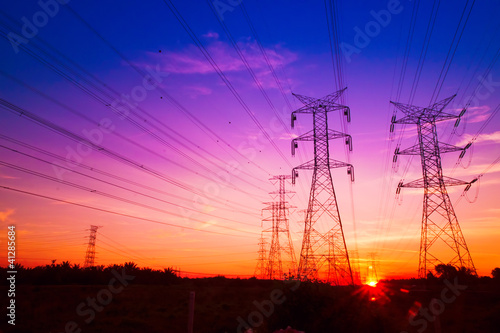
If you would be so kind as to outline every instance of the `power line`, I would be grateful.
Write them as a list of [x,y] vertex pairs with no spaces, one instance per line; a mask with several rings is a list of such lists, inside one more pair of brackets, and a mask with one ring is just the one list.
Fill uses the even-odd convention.
[[[147,120],[131,109],[127,111],[140,120],[137,122],[116,107],[113,107],[111,101],[113,97],[92,82],[40,48],[35,46],[40,52],[45,54],[55,62],[77,77],[78,81],[41,57],[34,52],[22,45],[21,48],[55,72],[77,86],[77,87],[121,117],[123,117],[129,121],[134,125],[152,136],[161,143],[171,148],[175,151],[203,168],[206,168],[187,155],[145,127],[144,124],[148,124],[167,137],[180,144],[185,148],[193,152],[197,155],[193,150]],[[155,87],[164,93],[170,101],[173,104],[180,110],[203,131],[208,130],[220,140],[226,143],[226,145],[246,159],[246,157],[205,126],[187,110],[170,96],[159,86]],[[149,75],[130,62],[130,61],[76,13],[70,9],[90,30],[96,34],[114,51],[144,78]],[[117,96],[120,96],[117,92],[91,74],[87,72],[47,43],[37,37],[44,44],[76,67],[81,71]],[[140,107],[138,105],[136,108],[153,120],[198,148],[204,150],[156,118]],[[94,93],[91,89],[96,89],[109,100],[106,100]],[[92,87],[88,88],[79,82],[82,81]],[[215,159],[225,164],[225,162],[216,157]],[[206,159],[208,163],[213,164],[213,162]],[[250,161],[258,167],[263,170],[260,166]],[[260,181],[260,177],[255,179]],[[238,178],[243,179],[236,175],[234,175]],[[151,151],[142,146],[142,148]],[[209,155],[214,156],[207,152]]]
[[160,221],[141,217],[128,214],[121,213],[109,210],[69,201],[31,192],[0,185],[0,188],[11,191],[28,195],[46,199],[68,204],[107,213],[120,216],[139,220],[169,226],[184,229],[214,234],[227,236],[240,237],[248,237],[248,235],[241,235],[231,234],[189,227]]
[[[188,185],[174,179],[141,163],[124,156],[97,144],[85,138],[32,113],[13,104],[5,100],[0,98],[0,107],[8,111],[28,119],[46,128],[64,136],[76,142],[84,145],[115,160],[147,173],[177,187],[202,197],[206,197],[206,194]],[[226,205],[227,203],[220,200],[212,196],[210,200]]]
[[[174,206],[180,208],[187,210],[195,211],[208,216],[236,223],[254,226],[254,225],[230,219],[215,215],[177,204],[131,189],[126,187],[91,176],[69,168],[62,166],[58,166],[60,168],[79,175],[113,186],[145,197],[151,199]],[[34,175],[40,176],[44,178],[58,182],[64,182],[60,179],[40,174],[34,171],[0,161],[0,164],[13,168],[19,171],[27,172]],[[57,166],[57,165],[48,161],[44,160],[28,154],[0,145],[0,147],[11,151],[31,158],[39,161],[53,166]],[[91,190],[91,192],[95,193],[99,193],[99,191]],[[70,185],[70,182],[67,183],[66,185]],[[163,209],[162,212],[166,212]]]
[[[89,171],[94,172],[119,181],[123,182],[160,194],[174,198],[179,200],[191,202],[192,201],[170,192],[163,191],[132,180],[128,178],[121,177],[113,173],[107,172],[95,167],[92,167],[83,163],[78,163],[48,151],[0,134],[0,139],[2,139],[29,149],[53,158],[56,160],[66,163],[74,167],[82,168]],[[258,215],[256,214],[244,211],[240,208],[238,212],[251,216],[258,217]],[[2,146],[6,149],[10,150],[23,155],[31,155],[23,153],[17,150]],[[218,209],[224,210],[232,212],[236,212],[236,210],[232,210],[228,208],[217,206]],[[179,208],[197,211],[197,210],[178,205]],[[58,167],[63,167],[55,162],[49,163]],[[72,172],[78,173],[72,169],[65,168]]]
[[[71,182],[63,180],[44,174],[31,170],[18,166],[5,162],[0,161],[0,165],[1,165],[23,172],[42,178],[43,178],[85,191],[129,204],[148,209],[164,213],[170,215],[183,218],[184,216],[180,214],[175,213],[144,204],[131,200],[118,196],[111,194],[85,186]],[[231,230],[240,231],[240,230],[222,225],[217,224],[216,227],[223,228]],[[190,218],[190,220],[195,221],[202,223],[206,223],[206,221],[194,218]],[[251,233],[253,232],[245,231]]]
[[248,115],[263,134],[281,158],[288,164],[290,163],[288,160],[261,124],[233,86],[224,73],[216,63],[210,54],[184,19],[175,6],[170,0],[164,0],[164,2],[191,38],[200,51],[210,64],[243,108]]
[[[470,16],[476,0],[473,0],[459,36],[454,48],[453,49],[453,45],[457,36],[460,26],[465,14],[469,1],[467,1],[463,10],[461,16],[458,26],[453,37],[452,42],[449,49],[439,76],[438,81],[435,88],[430,101],[429,106],[435,103],[438,97],[447,75],[454,58],[456,52],[466,26]],[[449,62],[447,62],[449,58]]]

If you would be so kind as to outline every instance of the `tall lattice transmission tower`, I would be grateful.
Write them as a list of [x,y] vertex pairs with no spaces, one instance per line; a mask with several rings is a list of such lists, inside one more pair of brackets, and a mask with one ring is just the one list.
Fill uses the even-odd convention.
[[271,222],[271,227],[263,231],[271,233],[271,241],[266,263],[265,276],[269,279],[284,279],[294,276],[297,270],[296,260],[292,240],[290,235],[288,215],[290,206],[286,200],[286,195],[294,192],[287,191],[285,187],[287,180],[291,179],[291,176],[285,175],[279,175],[271,178],[270,181],[278,183],[279,190],[269,193],[275,196],[279,200],[265,204],[269,205],[263,210],[271,212],[270,216],[262,221],[267,222]]
[[368,253],[368,255],[371,259],[371,261],[368,265],[367,267],[367,271],[366,282],[371,285],[375,284],[379,281],[377,271],[376,258],[377,254],[374,252],[370,252],[372,253]]
[[97,230],[103,226],[99,226],[91,225],[90,231],[89,240],[85,257],[84,267],[89,267],[94,266],[95,256],[95,250],[96,238]]
[[393,161],[397,161],[397,155],[420,155],[423,178],[407,183],[400,182],[397,189],[398,195],[402,187],[419,188],[424,188],[423,211],[422,217],[420,251],[418,274],[419,278],[425,278],[428,272],[439,264],[450,264],[457,267],[464,267],[476,275],[476,271],[471,256],[447,191],[446,186],[465,185],[473,183],[443,176],[441,160],[441,154],[451,152],[462,151],[461,158],[470,144],[464,148],[438,142],[436,122],[456,119],[456,127],[463,112],[459,116],[443,112],[443,110],[455,96],[454,95],[427,107],[420,107],[393,102],[396,108],[402,111],[406,115],[400,119],[392,118],[391,131],[394,131],[394,124],[417,124],[418,144],[403,150],[396,148]]
[[328,128],[328,113],[334,111],[342,111],[350,122],[350,109],[346,106],[335,103],[346,88],[338,91],[319,99],[294,94],[305,106],[292,112],[292,129],[298,113],[313,114],[313,130],[306,133],[292,140],[292,155],[294,155],[299,141],[312,141],[314,145],[314,159],[292,169],[292,184],[298,175],[297,169],[313,170],[313,174],[308,206],[305,219],[305,226],[298,270],[299,279],[323,280],[336,285],[353,284],[353,276],[335,193],[330,168],[347,167],[352,181],[354,180],[354,170],[351,164],[331,159],[329,149],[329,140],[341,138],[349,145],[349,149],[352,150],[352,141],[351,136]]
[[257,277],[261,279],[265,279],[266,277],[266,272],[267,252],[266,245],[267,243],[264,237],[264,234],[262,233],[258,244],[259,246],[257,263],[254,274],[256,278]]

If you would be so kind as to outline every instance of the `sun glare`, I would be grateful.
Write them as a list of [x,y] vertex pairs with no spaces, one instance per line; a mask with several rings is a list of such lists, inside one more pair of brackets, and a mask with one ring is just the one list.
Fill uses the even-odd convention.
[[376,287],[377,285],[377,281],[371,281],[366,284],[372,287]]

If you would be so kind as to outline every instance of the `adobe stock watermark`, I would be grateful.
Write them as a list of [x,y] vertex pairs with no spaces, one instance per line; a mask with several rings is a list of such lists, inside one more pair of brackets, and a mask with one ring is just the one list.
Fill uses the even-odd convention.
[[68,4],[70,0],[40,0],[36,3],[42,9],[34,13],[31,19],[29,19],[25,16],[21,17],[22,26],[21,31],[21,35],[17,34],[12,31],[8,33],[7,37],[16,55],[19,51],[19,44],[28,44],[30,39],[36,37],[39,32],[39,30],[47,25],[51,18],[53,18],[59,13],[60,5],[64,5]]
[[[112,120],[108,118],[102,118],[98,123],[97,127],[90,129],[83,129],[81,133],[83,137],[74,147],[69,145],[65,147],[66,152],[64,165],[59,164],[56,160],[52,162],[52,168],[58,179],[62,180],[65,173],[69,171],[68,169],[75,168],[83,162],[84,158],[88,156],[95,150],[95,146],[100,146],[104,141],[105,135],[114,131],[116,127]],[[143,78],[142,83],[133,87],[128,94],[123,94],[118,98],[112,101],[108,106],[118,115],[120,120],[128,118],[130,114],[139,104],[147,98],[148,92],[156,89],[165,77],[169,76],[169,72],[162,72],[158,63],[155,69],[148,66],[146,67],[147,75]]]
[[[433,322],[440,319],[437,318],[445,311],[447,305],[453,303],[462,292],[469,287],[466,285],[459,285],[457,276],[452,284],[449,280],[444,280],[445,288],[441,290],[440,299],[433,298],[427,307],[419,307],[415,313],[409,317],[409,322],[411,326],[418,327],[417,331],[420,333],[424,332],[427,328],[429,322]],[[405,331],[401,331],[401,333],[409,333]]]
[[[95,297],[89,297],[84,301],[78,304],[75,311],[78,316],[82,318],[84,323],[88,325],[96,318],[96,313],[102,312],[106,306],[112,302],[114,296],[122,292],[129,284],[129,282],[136,278],[135,276],[126,274],[124,267],[120,275],[115,269],[111,270],[114,277],[110,279],[107,287],[98,291]],[[67,321],[64,328],[64,331],[59,333],[82,333],[83,331],[80,325],[75,321]]]
[[357,26],[353,28],[356,34],[353,39],[353,45],[345,42],[341,42],[340,47],[348,64],[352,61],[351,57],[354,53],[358,54],[371,43],[371,41],[381,33],[382,29],[388,26],[392,20],[392,16],[395,15],[400,14],[404,9],[399,0],[389,0],[387,4],[387,9],[382,9],[377,12],[373,10],[370,11],[370,15],[375,19],[366,23],[363,30]]
[[[236,319],[238,323],[238,326],[236,330],[237,333],[249,333],[254,331],[252,330],[261,326],[264,322],[265,318],[269,318],[274,312],[277,305],[281,305],[287,300],[282,289],[275,288],[271,291],[268,299],[261,301],[254,300],[252,303],[257,310],[251,311],[245,319],[240,316]],[[284,282],[287,284],[294,283],[288,288],[292,291],[296,291],[299,287],[301,283],[300,280],[288,280]]]
[[[486,77],[481,75],[477,76],[478,84],[476,88],[472,94],[463,99],[458,99],[454,99],[450,107],[453,110],[462,110],[459,117],[462,117],[468,109],[472,110],[482,107],[481,103],[489,99],[493,95],[500,85],[500,81],[494,81],[493,76],[490,72]],[[457,124],[453,130],[452,135],[456,133],[458,126]],[[461,103],[462,100],[468,101],[464,107]]]
[[[477,76],[477,79],[479,82],[473,94],[464,99],[470,102],[467,107],[480,107],[480,102],[489,99],[500,85],[500,81],[493,81],[493,76],[490,72],[485,78],[481,75]],[[453,103],[456,104],[452,107],[458,107],[459,100],[458,99]]]
[[225,20],[224,19],[224,13],[228,11],[231,12],[238,6],[242,3],[242,0],[214,0],[212,3],[221,21]]
[[[500,81],[495,82],[494,80],[493,82],[493,76],[491,73],[486,76],[488,77],[478,76],[477,79],[479,80],[480,84],[476,90],[476,91],[472,100],[476,105],[474,106],[478,106],[480,100],[485,100],[489,98],[495,92],[496,88],[496,87],[500,87]],[[481,87],[485,89],[482,91]]]

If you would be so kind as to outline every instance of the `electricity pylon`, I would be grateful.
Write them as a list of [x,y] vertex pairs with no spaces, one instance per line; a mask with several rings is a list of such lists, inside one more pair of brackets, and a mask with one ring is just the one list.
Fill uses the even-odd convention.
[[371,259],[371,264],[368,265],[367,272],[367,276],[366,280],[368,284],[373,285],[371,284],[376,284],[378,281],[378,277],[376,267],[376,259],[375,259],[377,255],[375,252],[371,252],[367,254]]
[[305,226],[298,270],[299,279],[307,280],[322,280],[336,285],[353,284],[353,276],[336,198],[330,168],[347,167],[352,181],[354,181],[353,165],[332,159],[329,152],[329,140],[343,138],[352,151],[352,140],[350,135],[332,130],[328,128],[328,113],[334,111],[342,111],[350,122],[350,109],[346,106],[335,103],[345,90],[345,88],[319,99],[294,94],[305,106],[292,112],[292,129],[298,113],[313,114],[313,130],[306,133],[292,140],[292,154],[294,156],[298,141],[314,141],[314,159],[292,169],[292,184],[298,175],[297,169],[313,170],[312,182],[305,220]]
[[423,178],[407,183],[400,182],[397,191],[398,195],[402,187],[419,188],[424,188],[423,208],[418,276],[422,279],[426,277],[428,272],[439,264],[447,264],[468,269],[471,273],[476,274],[476,270],[447,191],[446,186],[469,185],[473,182],[467,182],[443,176],[441,160],[441,153],[462,151],[461,158],[469,146],[462,148],[444,143],[438,142],[436,123],[442,121],[456,119],[455,127],[464,111],[459,116],[443,112],[443,110],[455,96],[454,95],[427,107],[419,107],[390,101],[406,115],[397,121],[394,115],[392,119],[391,131],[395,130],[393,124],[416,124],[418,133],[418,144],[403,150],[396,149],[393,161],[397,160],[397,155],[420,155],[421,161]]
[[271,181],[277,181],[279,184],[279,190],[269,194],[278,196],[279,201],[267,203],[268,206],[263,209],[271,212],[271,216],[263,220],[271,222],[271,227],[264,232],[271,232],[271,242],[266,267],[266,278],[271,279],[284,279],[295,274],[297,268],[293,245],[289,230],[288,212],[290,207],[286,199],[286,195],[294,192],[286,191],[285,186],[287,180],[292,178],[290,176],[281,175],[270,178]]
[[96,235],[98,228],[100,228],[103,226],[99,226],[91,225],[90,231],[89,240],[85,257],[84,267],[90,267],[94,266],[95,257],[95,253]]
[[352,272],[353,276],[353,281],[355,285],[360,285],[361,283],[361,274],[360,265],[359,254],[357,250],[351,250],[353,251],[349,251],[349,258]]
[[266,277],[266,263],[267,259],[266,256],[267,252],[266,247],[266,242],[263,234],[262,234],[259,240],[258,246],[259,244],[258,256],[256,268],[254,273],[255,277],[257,277],[261,279],[265,279]]

